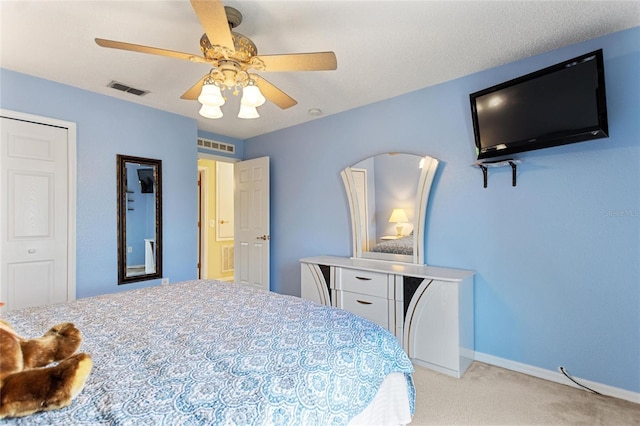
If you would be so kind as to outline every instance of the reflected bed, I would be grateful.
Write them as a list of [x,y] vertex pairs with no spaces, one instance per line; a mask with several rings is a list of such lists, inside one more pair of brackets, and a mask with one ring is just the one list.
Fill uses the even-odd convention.
[[286,296],[217,281],[199,280],[129,291],[79,300],[68,303],[8,312],[5,316],[20,335],[38,337],[55,323],[72,321],[83,333],[84,339],[80,351],[92,354],[94,367],[84,389],[70,407],[10,421],[19,424],[238,424],[246,425],[357,424],[376,419],[381,423],[394,424],[408,423],[413,413],[415,394],[411,376],[414,368],[394,336],[379,326],[345,311]]
[[413,234],[412,234],[395,239],[383,241],[375,245],[370,251],[377,253],[386,253],[406,255],[413,255],[413,248],[414,244],[413,239]]

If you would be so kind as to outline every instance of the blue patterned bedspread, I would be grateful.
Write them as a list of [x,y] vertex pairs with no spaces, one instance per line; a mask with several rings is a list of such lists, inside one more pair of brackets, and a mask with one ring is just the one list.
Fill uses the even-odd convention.
[[94,368],[83,391],[68,408],[8,421],[18,424],[77,425],[195,425],[208,424],[243,425],[345,425],[369,404],[385,376],[392,372],[404,372],[409,386],[412,414],[415,393],[411,377],[412,364],[394,336],[379,326],[345,311],[323,306],[294,297],[265,292],[217,281],[190,281],[171,285],[146,288],[79,300],[70,303],[11,312],[4,315],[18,333],[26,337],[38,337],[58,322],[72,321],[83,333],[84,339],[80,350],[92,354]]

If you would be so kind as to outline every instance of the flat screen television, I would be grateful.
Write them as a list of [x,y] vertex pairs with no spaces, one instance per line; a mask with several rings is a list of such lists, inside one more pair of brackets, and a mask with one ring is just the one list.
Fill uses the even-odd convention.
[[141,193],[154,193],[154,170],[150,168],[146,168],[142,169],[137,169],[139,180],[141,187]]
[[608,133],[603,54],[601,49],[471,94],[470,99],[477,157],[479,159],[500,157],[521,152],[607,137]]

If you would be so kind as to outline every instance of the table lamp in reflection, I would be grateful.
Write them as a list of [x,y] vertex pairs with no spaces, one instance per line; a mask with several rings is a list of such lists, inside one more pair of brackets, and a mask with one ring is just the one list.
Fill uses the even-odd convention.
[[397,233],[396,236],[401,238],[402,234],[403,224],[408,222],[408,218],[404,209],[400,208],[393,209],[393,210],[389,220],[390,223],[396,223],[396,229]]

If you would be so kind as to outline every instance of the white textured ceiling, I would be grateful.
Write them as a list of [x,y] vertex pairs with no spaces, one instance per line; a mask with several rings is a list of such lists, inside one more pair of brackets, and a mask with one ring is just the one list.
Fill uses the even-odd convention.
[[[97,37],[198,54],[200,37],[203,31],[188,1],[14,1],[0,0],[0,65],[4,68],[198,119],[198,129],[244,139],[315,119],[307,110],[320,107],[324,116],[337,113],[599,36],[640,25],[640,1],[594,1],[330,1],[226,1],[224,5],[233,6],[242,12],[244,20],[236,30],[252,39],[261,54],[295,53],[332,50],[337,54],[337,71],[262,73],[264,77],[298,101],[298,105],[284,111],[269,103],[259,108],[261,119],[243,120],[236,117],[238,102],[230,99],[222,108],[226,116],[215,121],[198,116],[199,103],[181,100],[180,96],[209,71],[207,65],[151,55],[101,48],[93,40]],[[106,87],[112,80],[150,91],[146,96],[138,97]]]

